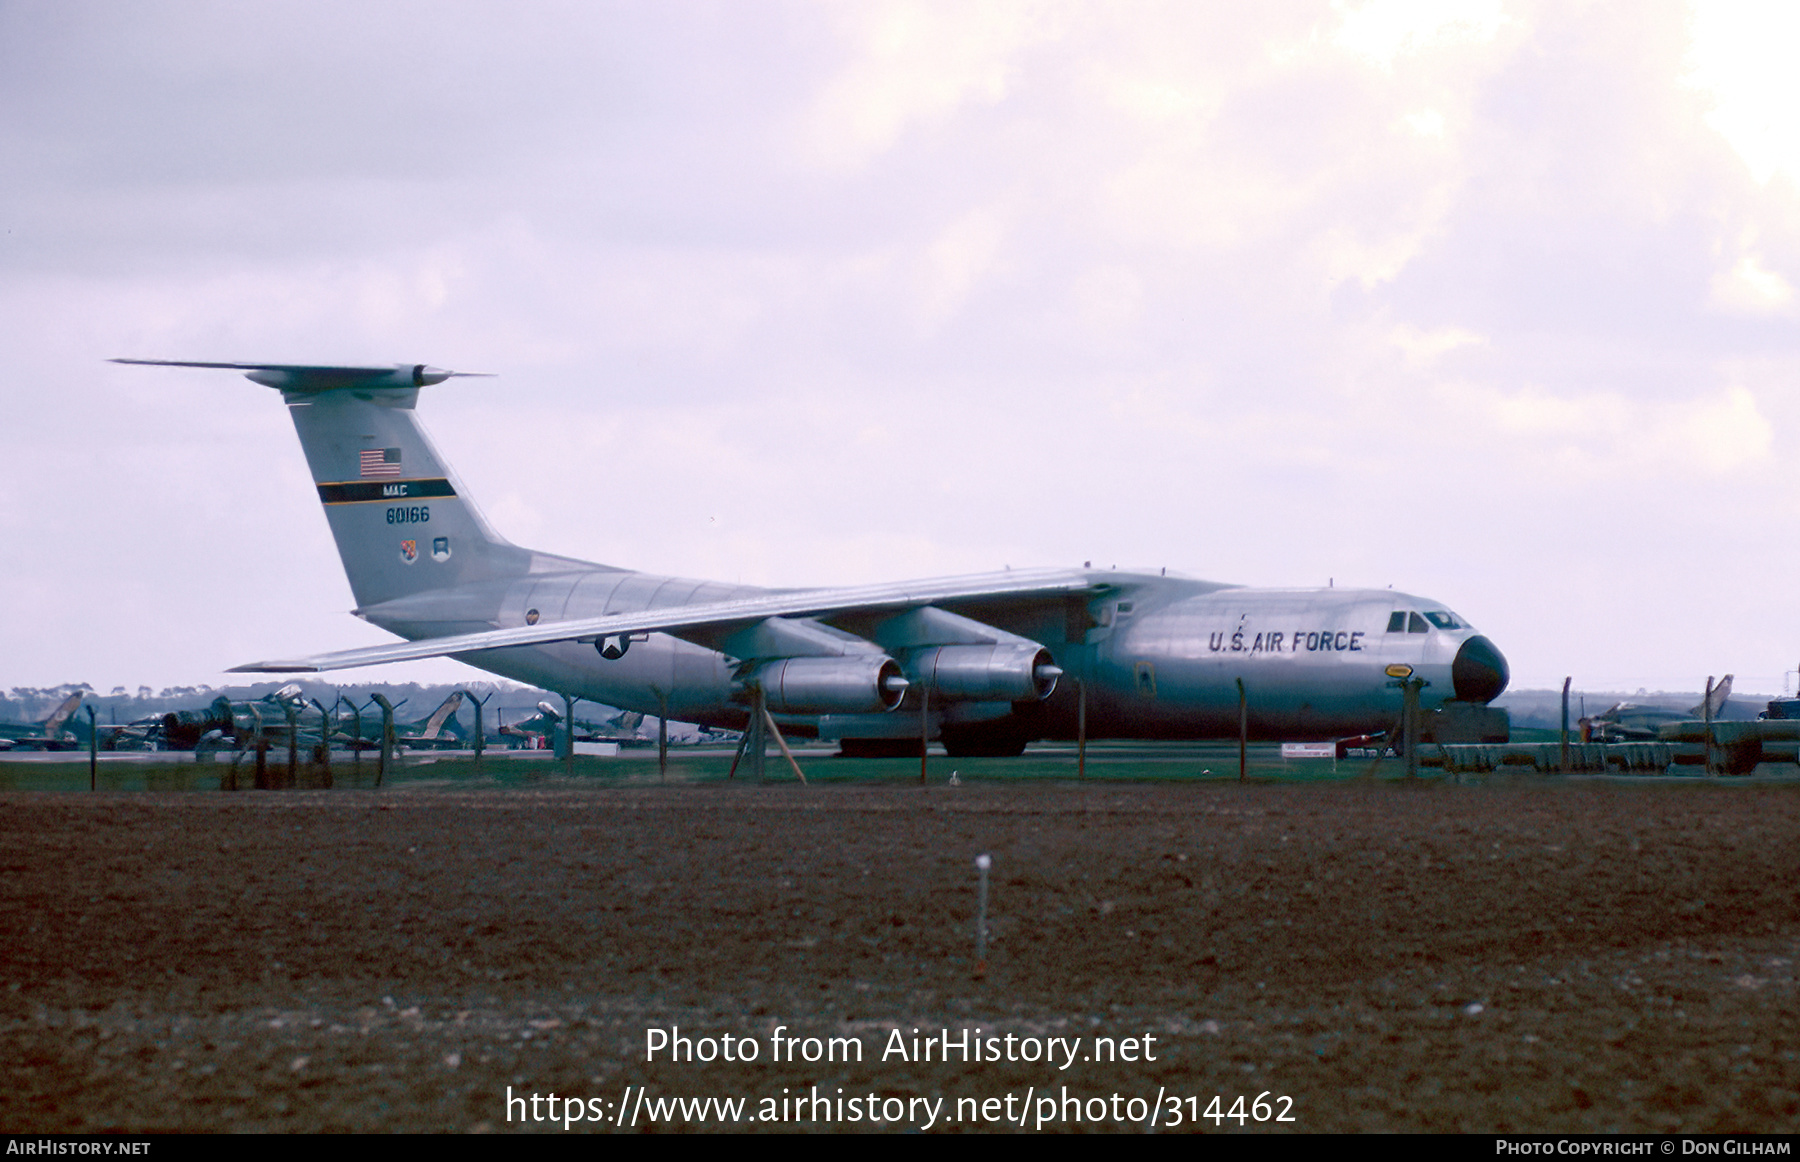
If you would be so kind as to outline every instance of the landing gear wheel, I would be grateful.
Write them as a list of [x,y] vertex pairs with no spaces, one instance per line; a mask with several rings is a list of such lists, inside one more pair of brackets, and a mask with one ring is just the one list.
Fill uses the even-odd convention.
[[887,738],[843,738],[839,740],[840,756],[848,758],[920,758],[921,744],[917,737],[899,739]]
[[1029,740],[1022,733],[1008,728],[944,726],[941,733],[941,740],[947,754],[952,757],[1016,757],[1022,754]]

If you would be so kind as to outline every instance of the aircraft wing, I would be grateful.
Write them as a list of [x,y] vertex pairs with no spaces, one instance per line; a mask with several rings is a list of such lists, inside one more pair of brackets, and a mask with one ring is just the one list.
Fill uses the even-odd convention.
[[816,616],[855,610],[903,609],[953,600],[1095,592],[1106,587],[1081,570],[1027,569],[999,573],[853,587],[782,592],[721,602],[673,606],[507,629],[441,637],[286,659],[273,659],[233,667],[230,672],[275,673],[325,671],[467,653],[484,650],[593,639],[622,633],[667,632],[681,637],[687,631],[751,624],[768,618]]

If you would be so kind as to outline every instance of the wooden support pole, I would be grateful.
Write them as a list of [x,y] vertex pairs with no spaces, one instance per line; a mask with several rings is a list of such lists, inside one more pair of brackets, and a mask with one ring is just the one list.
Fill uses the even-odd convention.
[[330,750],[332,727],[329,712],[317,699],[311,699],[312,703],[321,715],[321,739],[318,753],[321,770],[320,772],[322,784],[325,789],[331,789],[333,785],[330,763]]
[[1418,776],[1419,764],[1418,752],[1420,729],[1420,692],[1424,685],[1423,679],[1411,677],[1405,680],[1403,687],[1403,713],[1406,771],[1406,778],[1415,780]]
[[98,740],[95,708],[91,705],[86,705],[85,709],[89,718],[90,726],[89,752],[90,762],[90,791],[97,790],[97,762]]
[[747,751],[750,740],[750,725],[747,721],[745,729],[742,734],[730,768],[728,772],[728,780],[733,780],[739,765]]
[[575,729],[574,706],[578,699],[574,695],[563,693],[565,705],[564,740],[565,750],[563,755],[566,774],[572,777],[574,766],[574,735]]
[[807,782],[773,717],[768,711],[765,704],[763,711],[766,727],[774,737],[782,754],[802,784]]
[[253,789],[262,790],[268,789],[267,768],[267,742],[263,732],[263,726],[260,710],[254,705],[250,705],[248,709],[253,721],[254,736],[251,743],[255,752],[255,762],[253,780]]
[[1705,737],[1704,742],[1705,749],[1703,770],[1708,777],[1714,774],[1713,754],[1714,742],[1713,717],[1711,703],[1714,686],[1714,677],[1708,676],[1702,707]]
[[752,687],[752,715],[751,730],[752,738],[749,754],[752,775],[759,784],[765,780],[765,766],[767,742],[766,732],[767,706],[765,689],[759,684]]
[[1247,693],[1243,678],[1239,677],[1235,679],[1238,694],[1239,728],[1238,736],[1239,746],[1240,783],[1245,782],[1247,778]]
[[298,752],[298,719],[295,707],[291,703],[283,705],[288,731],[288,756],[285,789],[296,789],[298,784],[297,778],[298,766],[297,756]]
[[361,755],[363,740],[362,733],[360,707],[352,701],[344,698],[340,694],[340,701],[349,705],[352,713],[353,723],[353,739],[352,743],[353,757],[353,776],[359,780],[361,771]]
[[652,687],[658,699],[659,711],[658,742],[659,780],[666,782],[668,753],[668,741],[667,722],[668,702],[666,694],[660,689]]
[[[475,771],[479,773],[485,746],[483,712],[486,699],[476,699],[470,690],[468,696],[473,706],[474,720],[474,735],[473,746]],[[494,694],[490,693],[488,698],[492,698]]]
[[1569,696],[1572,676],[1566,676],[1562,687],[1561,704],[1561,720],[1559,754],[1559,769],[1567,773],[1570,767],[1569,714]]
[[1085,780],[1085,763],[1087,739],[1087,703],[1085,687],[1085,679],[1076,679],[1077,695],[1077,721],[1078,779]]
[[395,707],[380,693],[372,693],[371,698],[380,707],[382,720],[381,736],[375,785],[378,789],[383,785],[392,756],[394,737],[393,716]]
[[930,687],[928,682],[921,682],[921,760],[919,781],[921,785],[926,784],[927,779],[930,725],[929,721],[930,707]]

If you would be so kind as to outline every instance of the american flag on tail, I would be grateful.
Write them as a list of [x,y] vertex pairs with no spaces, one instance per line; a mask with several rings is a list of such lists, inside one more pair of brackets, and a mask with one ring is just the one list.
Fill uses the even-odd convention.
[[396,448],[362,450],[360,454],[360,474],[362,478],[398,477],[402,474],[401,459],[401,450]]

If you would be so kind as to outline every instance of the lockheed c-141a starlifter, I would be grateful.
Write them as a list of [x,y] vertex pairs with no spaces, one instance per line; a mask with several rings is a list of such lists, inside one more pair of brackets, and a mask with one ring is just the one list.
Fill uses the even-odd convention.
[[1507,686],[1507,664],[1496,647],[1440,602],[1388,590],[1254,588],[1179,577],[1086,569],[1013,569],[982,575],[836,588],[776,590],[647,574],[517,547],[489,528],[414,416],[420,390],[460,374],[420,365],[354,367],[118,360],[236,370],[280,392],[293,420],[362,618],[407,640],[400,643],[240,665],[245,672],[319,671],[440,656],[575,697],[707,726],[743,729],[763,707],[789,732],[840,740],[846,754],[918,754],[922,737],[937,738],[951,755],[1018,754],[1030,740],[1051,738],[1188,739],[1229,738],[1326,740],[1386,730],[1396,724],[1409,683],[1425,708],[1480,711]]

